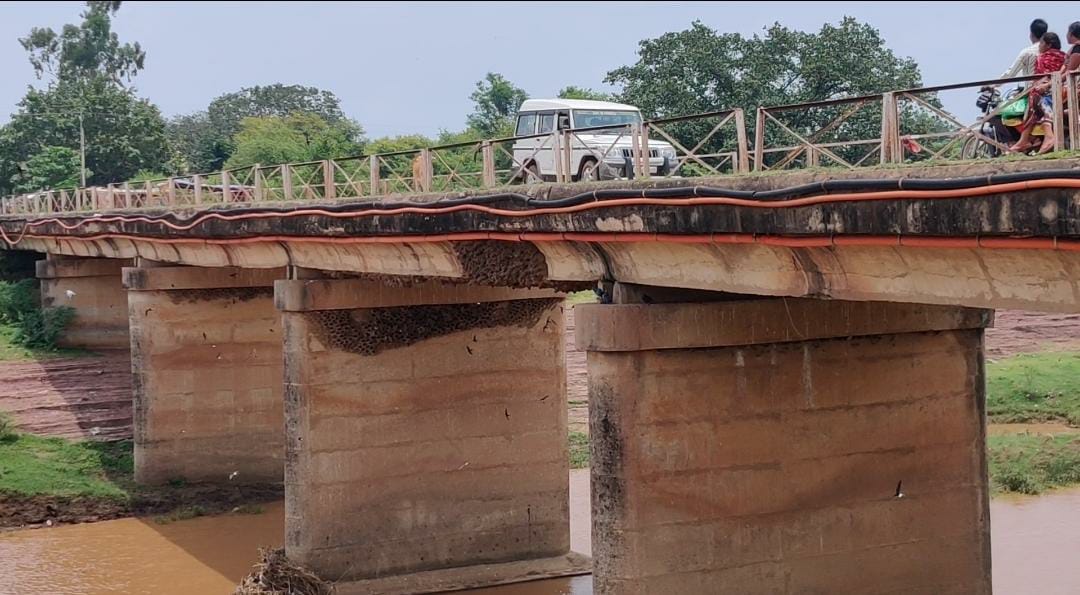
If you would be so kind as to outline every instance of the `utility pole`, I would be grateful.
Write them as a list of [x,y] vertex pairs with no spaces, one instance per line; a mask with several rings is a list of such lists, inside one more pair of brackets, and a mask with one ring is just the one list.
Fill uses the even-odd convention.
[[80,158],[81,162],[80,177],[80,187],[85,188],[86,184],[85,135],[83,123],[83,115],[80,111],[79,116],[80,148]]

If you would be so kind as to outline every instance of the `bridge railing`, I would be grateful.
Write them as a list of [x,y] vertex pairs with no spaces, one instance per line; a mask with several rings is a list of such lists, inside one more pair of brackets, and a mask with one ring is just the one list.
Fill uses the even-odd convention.
[[844,132],[867,127],[850,126],[862,120],[883,121],[885,94],[758,108],[755,123],[753,164],[755,172],[802,167],[837,166],[853,168],[876,162],[875,158],[880,154],[882,144],[879,137],[861,138],[843,138]]
[[[898,164],[924,160],[987,157],[1004,153],[1009,147],[986,132],[985,125],[1027,95],[1010,96],[968,125],[942,108],[937,94],[1046,79],[1045,74],[911,89],[787,105],[760,107],[756,109],[752,143],[748,138],[746,114],[738,108],[617,125],[550,131],[536,134],[460,142],[406,150],[299,163],[248,166],[217,172],[113,184],[102,187],[47,190],[0,199],[0,214],[34,215],[148,208],[186,208],[208,205],[327,200],[426,192],[456,192],[543,181],[569,182],[613,175],[626,178],[718,176],[723,174],[826,166],[852,169],[871,165]],[[1054,149],[1080,150],[1080,118],[1065,119],[1063,105],[1054,110]],[[1052,78],[1050,91],[1055,99],[1067,95],[1068,114],[1078,114],[1078,106],[1077,91],[1080,71]]]
[[[1046,74],[1002,79],[985,80],[896,91],[884,94],[889,116],[882,121],[882,146],[887,158],[884,162],[891,163],[944,159],[970,159],[1008,153],[1009,145],[983,130],[1006,109],[1023,100],[1028,95],[1019,92],[1014,95],[1003,95],[994,109],[976,118],[974,123],[966,124],[943,109],[936,98],[940,93],[952,91],[977,91],[985,87],[999,87],[1003,85],[1020,84],[1045,79]],[[920,116],[933,118],[937,129],[924,132],[912,130]],[[1061,80],[1055,76],[1052,80],[1052,92],[1054,97],[1061,97]],[[1062,150],[1064,134],[1057,134],[1055,141],[1055,150]],[[1055,118],[1063,118],[1060,101],[1056,101]],[[978,93],[971,93],[971,102],[976,99]],[[1062,131],[1062,126],[1059,122],[1055,130]]]
[[670,144],[675,149],[676,161],[670,174],[686,177],[721,175],[727,173],[748,173],[750,156],[746,128],[745,112],[740,108],[698,114],[649,120],[644,123],[644,136]]

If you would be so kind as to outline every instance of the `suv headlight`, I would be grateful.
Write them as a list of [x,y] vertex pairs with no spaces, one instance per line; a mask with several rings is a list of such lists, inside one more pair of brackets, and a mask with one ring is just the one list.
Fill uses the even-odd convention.
[[672,147],[663,147],[660,152],[660,156],[663,158],[667,158],[673,161],[676,157],[676,150]]
[[623,162],[626,156],[629,154],[630,148],[628,147],[615,146],[610,149],[604,157],[605,161],[612,161]]

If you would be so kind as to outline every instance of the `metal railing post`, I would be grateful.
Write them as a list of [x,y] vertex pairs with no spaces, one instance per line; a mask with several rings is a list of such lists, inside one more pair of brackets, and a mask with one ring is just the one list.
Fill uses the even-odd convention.
[[379,159],[377,155],[371,155],[369,158],[369,175],[370,195],[374,196],[378,194],[378,191],[380,182]]
[[222,201],[224,203],[231,202],[230,177],[231,177],[228,171],[221,171],[221,183],[222,191],[221,189]]
[[490,140],[483,140],[481,144],[482,170],[482,185],[487,188],[494,187],[496,183],[495,163],[494,159],[493,148]]
[[431,192],[433,177],[433,167],[432,154],[430,148],[425,148],[420,150],[420,163],[421,167],[420,176],[420,180],[413,181],[419,184],[421,192]]
[[[1065,137],[1064,114],[1063,106],[1061,101],[1062,97],[1062,91],[1061,78],[1055,74],[1051,76],[1051,95],[1054,106],[1053,113],[1054,151],[1063,151],[1065,148]],[[1075,119],[1076,115],[1074,111],[1071,116]]]
[[294,194],[292,179],[292,170],[287,164],[280,166],[281,172],[282,186],[283,200],[288,201],[293,200]]
[[332,199],[336,198],[336,188],[334,172],[334,164],[332,160],[327,159],[322,162],[324,185],[324,198],[328,199]]
[[744,174],[749,173],[750,169],[749,163],[748,144],[745,116],[744,111],[740,108],[735,108],[734,114],[737,142],[737,162],[734,168],[737,173]]
[[756,111],[755,128],[754,157],[754,172],[760,172],[764,170],[764,163],[765,123],[765,108],[759,106]]

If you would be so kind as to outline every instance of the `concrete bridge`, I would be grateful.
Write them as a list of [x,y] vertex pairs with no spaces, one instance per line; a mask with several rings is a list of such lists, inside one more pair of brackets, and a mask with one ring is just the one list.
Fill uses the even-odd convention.
[[49,253],[39,268],[46,304],[67,303],[78,310],[71,342],[130,346],[135,383],[136,477],[141,482],[239,479],[286,482],[286,552],[325,578],[347,581],[344,592],[413,593],[582,572],[589,562],[570,553],[561,292],[602,286],[605,303],[577,306],[578,344],[589,353],[594,585],[601,594],[831,592],[990,593],[991,587],[984,398],[983,329],[992,324],[994,307],[1080,312],[1080,161],[1060,159],[841,172],[801,172],[707,178],[537,186],[373,199],[338,196],[314,201],[4,217],[0,225],[9,247]]

